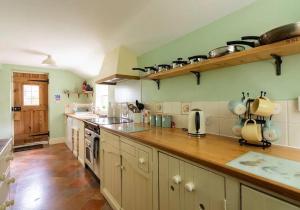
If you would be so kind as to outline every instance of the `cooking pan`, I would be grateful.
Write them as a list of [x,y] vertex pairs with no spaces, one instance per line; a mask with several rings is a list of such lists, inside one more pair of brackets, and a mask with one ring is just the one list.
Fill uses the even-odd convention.
[[[298,23],[293,23],[281,26],[273,29],[265,33],[260,36],[247,36],[241,37],[241,41],[234,41],[226,42],[229,44],[238,44],[247,45],[251,47],[256,47],[262,45],[270,44],[276,42],[288,39],[295,37],[300,36],[300,22],[296,22]],[[254,42],[244,41],[246,40],[254,40]]]
[[241,45],[228,45],[226,46],[220,47],[210,51],[208,54],[209,56],[209,58],[214,58],[219,57],[236,52],[239,52],[245,50],[245,47]]

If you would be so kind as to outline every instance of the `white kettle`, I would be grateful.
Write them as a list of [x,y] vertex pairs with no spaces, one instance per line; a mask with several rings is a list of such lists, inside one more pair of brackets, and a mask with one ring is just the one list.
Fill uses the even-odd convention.
[[188,123],[188,134],[190,135],[197,136],[204,135],[206,131],[205,126],[205,118],[204,113],[202,110],[198,109],[194,109],[189,112]]

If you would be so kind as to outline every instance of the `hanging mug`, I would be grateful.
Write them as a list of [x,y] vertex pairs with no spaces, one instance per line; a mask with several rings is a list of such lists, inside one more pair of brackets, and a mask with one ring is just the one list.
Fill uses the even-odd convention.
[[256,98],[252,104],[250,110],[252,115],[253,114],[259,116],[269,117],[270,116],[273,114],[275,108],[275,104],[272,102],[266,97],[262,97],[260,98]]
[[[258,142],[262,140],[262,138],[261,125],[257,124],[255,120],[251,119],[247,119],[249,120],[246,120],[242,129],[241,134],[242,132],[242,137],[246,140],[252,142]],[[254,123],[249,123],[252,121]]]
[[228,109],[233,113],[237,115],[241,115],[245,113],[247,108],[246,107],[246,100],[242,101],[238,100],[231,100],[228,104]]
[[263,130],[263,136],[266,140],[270,141],[274,141],[278,140],[281,136],[281,133],[279,128],[272,124],[270,120],[267,120],[265,126]]

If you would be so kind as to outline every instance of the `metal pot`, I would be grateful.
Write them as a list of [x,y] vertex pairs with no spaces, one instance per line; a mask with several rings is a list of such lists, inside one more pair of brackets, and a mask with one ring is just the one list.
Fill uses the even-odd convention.
[[223,56],[229,54],[236,52],[239,52],[245,50],[245,47],[240,45],[230,45],[226,46],[220,47],[210,51],[208,54],[209,54],[209,58],[214,58]]
[[140,71],[146,73],[147,73],[147,70],[142,68],[132,68],[132,70]]
[[145,67],[145,68],[149,74],[158,72],[158,69],[154,66],[148,66],[150,67]]
[[260,36],[247,36],[241,37],[241,40],[252,40],[255,42],[239,41],[235,41],[229,43],[233,44],[240,44],[247,45],[251,47],[256,47],[262,45],[270,44],[276,42],[288,39],[295,37],[300,36],[300,22],[296,22],[298,23],[293,23],[281,26],[273,29],[265,33]]
[[191,64],[200,62],[208,59],[209,58],[205,55],[195,55],[197,56],[192,56],[188,58]]
[[183,58],[178,58],[178,59],[172,62],[172,68],[183,67],[185,65],[189,64],[189,62],[182,59]]
[[171,65],[167,64],[161,64],[157,66],[158,68],[158,72],[166,71],[167,70],[171,69]]

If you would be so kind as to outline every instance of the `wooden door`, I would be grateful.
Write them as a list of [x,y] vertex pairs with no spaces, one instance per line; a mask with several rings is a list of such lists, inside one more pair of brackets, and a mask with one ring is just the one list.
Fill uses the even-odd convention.
[[120,151],[116,148],[109,144],[110,143],[103,142],[102,145],[102,154],[103,152],[101,163],[103,164],[101,168],[103,169],[102,173],[101,188],[102,192],[106,198],[110,201],[112,205],[118,209],[120,209],[121,203],[121,168],[120,170],[121,164],[121,160]]
[[49,136],[48,127],[48,75],[46,74],[13,73],[13,99],[14,137],[14,145],[17,146],[35,142],[48,141]]
[[242,210],[300,210],[300,208],[293,205],[289,203],[263,193],[250,188],[245,186],[242,186],[241,192],[242,206]]

